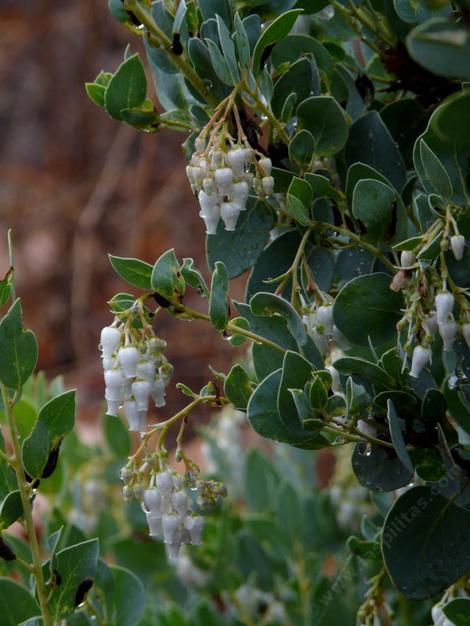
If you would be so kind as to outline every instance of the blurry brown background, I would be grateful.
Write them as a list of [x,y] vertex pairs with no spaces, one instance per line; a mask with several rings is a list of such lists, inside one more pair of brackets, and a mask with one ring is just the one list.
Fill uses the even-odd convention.
[[[40,366],[50,377],[64,372],[67,384],[78,386],[81,419],[95,419],[98,414],[103,390],[97,346],[100,328],[112,321],[105,302],[117,292],[129,290],[111,270],[107,258],[108,251],[120,256],[136,256],[153,263],[163,251],[174,246],[179,257],[190,256],[205,270],[203,225],[185,177],[180,145],[185,136],[167,131],[157,135],[144,135],[111,120],[86,97],[84,85],[102,69],[113,70],[120,64],[125,46],[130,40],[133,50],[141,50],[140,42],[108,14],[106,0],[0,0],[0,216],[0,272],[5,273],[8,267],[5,242],[7,229],[12,227],[15,245],[17,290],[23,301],[26,324],[36,332],[40,347]],[[208,362],[217,369],[227,368],[234,354],[206,324],[178,322],[163,314],[158,329],[169,345],[167,354],[176,367],[175,379],[197,389],[209,379]],[[183,405],[185,399],[175,389],[170,393],[168,411]]]

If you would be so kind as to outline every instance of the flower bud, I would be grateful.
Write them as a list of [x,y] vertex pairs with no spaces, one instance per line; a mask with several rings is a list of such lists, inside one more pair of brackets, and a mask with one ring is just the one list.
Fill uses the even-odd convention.
[[198,166],[194,166],[196,167],[193,167],[192,173],[194,185],[198,188],[202,185],[202,182],[205,176],[205,170]]
[[123,378],[121,370],[112,369],[105,372],[104,377],[106,389],[105,397],[109,400],[116,401],[121,401],[122,395],[123,382]]
[[203,181],[202,186],[205,193],[209,195],[213,194],[216,190],[216,185],[214,179],[209,177],[205,177]]
[[357,430],[367,436],[374,437],[375,437],[377,433],[375,427],[363,420],[358,420],[357,425]]
[[232,199],[239,202],[242,207],[241,211],[244,210],[249,193],[249,187],[247,181],[242,181],[232,184],[230,195]]
[[265,174],[268,178],[271,174],[272,170],[272,162],[270,158],[268,157],[264,157],[258,160],[258,162]]
[[153,382],[155,375],[155,368],[153,363],[149,361],[142,361],[137,365],[136,372],[136,376],[140,379],[151,382]]
[[133,471],[128,467],[123,467],[120,471],[120,479],[124,482],[129,482],[133,475]]
[[228,168],[220,168],[215,170],[214,177],[219,190],[222,193],[227,193],[232,183],[233,179],[233,173],[232,169]]
[[132,393],[136,401],[138,411],[147,411],[149,398],[151,389],[151,384],[147,381],[137,381],[131,384]]
[[169,544],[175,543],[175,539],[177,538],[177,532],[180,525],[180,519],[176,515],[170,514],[166,514],[162,516],[162,526],[164,543]]
[[128,400],[124,402],[123,407],[124,414],[128,422],[129,430],[133,432],[142,432],[145,428],[145,415],[142,421],[142,416],[137,409],[137,405],[136,401],[132,400]]
[[322,326],[324,334],[328,335],[332,334],[333,328],[333,307],[330,305],[323,305],[317,308],[316,315],[316,323]]
[[416,259],[415,254],[411,251],[405,250],[401,252],[400,260],[402,269],[403,268],[409,268],[415,263]]
[[181,515],[185,514],[188,508],[188,498],[187,494],[183,491],[177,491],[172,494],[171,499],[173,505],[178,514]]
[[165,406],[166,402],[165,397],[165,384],[163,379],[161,376],[157,376],[153,384],[152,385],[150,393],[154,402],[156,407],[159,408]]
[[162,506],[162,497],[159,491],[155,488],[145,490],[144,495],[144,503],[148,511],[152,512],[155,515],[160,515]]
[[164,495],[168,495],[172,492],[173,486],[173,479],[172,474],[169,470],[165,470],[165,471],[158,473],[155,478],[156,485],[159,491]]
[[439,324],[446,321],[450,313],[452,313],[454,305],[454,298],[452,294],[448,291],[444,291],[437,294],[435,298],[435,303],[437,318]]
[[221,217],[225,225],[225,231],[235,231],[240,211],[240,204],[233,202],[223,202],[221,204],[220,211]]
[[189,165],[187,165],[186,168],[186,174],[189,182],[192,184],[194,183],[193,166]]
[[441,606],[437,604],[432,607],[431,613],[433,621],[435,625],[442,626],[441,622],[442,622],[445,617]]
[[112,369],[116,366],[117,361],[116,358],[112,357],[103,357],[102,362],[103,369],[105,372]]
[[265,195],[270,195],[273,193],[274,189],[274,178],[271,176],[266,176],[262,178],[261,182],[263,191]]
[[118,417],[118,411],[121,404],[121,401],[117,400],[112,400],[108,398],[106,398],[107,405],[106,414],[113,417]]
[[234,176],[239,177],[244,173],[245,167],[245,153],[244,149],[237,149],[231,150],[227,153],[225,158],[226,162],[233,171]]
[[156,537],[161,539],[163,535],[162,522],[162,518],[160,515],[156,515],[150,511],[146,511],[146,520],[148,525],[149,531],[149,536]]
[[220,217],[220,206],[216,204],[213,208],[204,210],[199,212],[200,217],[204,220],[206,227],[206,233],[210,235],[215,235],[217,231],[217,227]]
[[417,378],[423,369],[429,362],[431,357],[431,353],[429,349],[419,345],[417,345],[413,350],[411,371],[410,372],[410,376]]
[[201,209],[201,212],[211,211],[218,203],[220,197],[215,193],[209,194],[202,190],[198,193],[198,198]]
[[431,312],[423,321],[423,326],[427,334],[433,337],[438,329],[437,315],[436,312]]
[[204,152],[206,145],[206,141],[203,137],[199,136],[195,139],[195,146],[196,152],[200,153]]
[[467,345],[470,349],[470,323],[464,323],[462,327],[462,334],[464,339],[467,344]]
[[119,349],[118,356],[118,360],[124,371],[125,376],[128,378],[132,378],[136,376],[136,370],[140,357],[138,350],[132,346],[127,346]]
[[204,524],[204,518],[200,516],[188,516],[184,521],[184,525],[190,534],[191,540],[192,545],[199,545],[202,540],[202,535]]
[[454,343],[457,331],[457,323],[454,321],[444,321],[439,323],[439,332],[441,336],[444,346],[444,351],[450,351]]
[[101,332],[101,342],[100,344],[104,359],[112,356],[117,349],[121,341],[122,334],[120,330],[116,328],[112,327],[104,327]]
[[464,255],[465,247],[465,238],[461,235],[455,235],[451,237],[450,243],[452,251],[456,260],[462,260]]

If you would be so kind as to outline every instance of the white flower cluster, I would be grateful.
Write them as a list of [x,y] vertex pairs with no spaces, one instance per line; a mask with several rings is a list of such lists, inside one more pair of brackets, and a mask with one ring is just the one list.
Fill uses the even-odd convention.
[[149,397],[153,398],[156,407],[161,407],[165,405],[165,390],[170,380],[172,368],[163,354],[166,343],[154,335],[153,331],[147,329],[146,336],[136,342],[126,330],[125,325],[116,321],[112,326],[106,327],[102,329],[100,348],[102,352],[102,359],[106,389],[105,394],[108,415],[117,416],[121,406],[128,423],[130,431],[142,432],[146,430],[146,426]]
[[361,520],[364,516],[373,514],[374,510],[373,506],[370,501],[368,489],[358,484],[351,467],[350,456],[346,447],[337,450],[335,473],[328,491],[330,499],[335,508],[338,524],[343,530],[352,532],[360,524]]
[[268,624],[287,625],[289,622],[287,614],[283,603],[271,593],[263,591],[251,584],[245,583],[235,591],[236,604],[235,607],[229,599],[226,603],[232,608],[232,612],[236,615],[239,615],[239,607],[241,607],[255,619],[257,624],[262,625]]
[[[274,180],[271,175],[272,165],[271,160],[266,157],[256,159],[254,151],[249,147],[239,143],[230,147],[228,151],[220,148],[206,147],[206,141],[200,137],[196,141],[196,149],[186,170],[187,175],[192,190],[197,196],[200,207],[200,214],[206,225],[207,234],[215,234],[219,220],[223,219],[226,231],[234,231],[241,211],[245,210],[249,194],[252,188],[260,195],[269,195],[273,193],[274,187]],[[249,170],[254,164],[256,174]]]
[[243,425],[246,421],[245,413],[240,411],[234,410],[232,406],[227,406],[222,411],[217,419],[213,420],[207,431],[209,441],[203,441],[202,449],[205,459],[205,470],[207,474],[217,475],[221,473],[220,459],[223,459],[224,467],[228,466],[231,480],[238,489],[242,484],[244,465],[244,456],[242,446],[242,431]]
[[325,355],[328,351],[329,344],[331,340],[342,350],[346,350],[350,348],[350,344],[344,336],[334,324],[332,303],[324,304],[318,306],[313,302],[306,309],[302,319],[307,330],[321,354]]
[[[466,322],[460,325],[455,321],[453,313],[455,303],[454,296],[448,290],[442,290],[435,297],[434,303],[435,309],[423,321],[423,327],[426,332],[427,338],[424,343],[428,345],[437,332],[440,335],[443,343],[444,351],[451,351],[459,330],[470,348],[470,323]],[[416,345],[413,351],[410,375],[417,378],[423,369],[431,360],[431,349],[426,345]]]
[[204,525],[204,517],[194,514],[189,496],[183,484],[183,477],[167,468],[163,471],[159,472],[152,477],[151,486],[143,492],[142,508],[145,513],[150,536],[164,541],[166,547],[169,560],[173,561],[177,559],[181,545],[190,544],[196,545],[200,544]]

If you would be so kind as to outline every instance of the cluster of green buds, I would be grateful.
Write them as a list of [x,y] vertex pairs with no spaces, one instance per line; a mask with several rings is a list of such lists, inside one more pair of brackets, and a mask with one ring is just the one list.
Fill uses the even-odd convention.
[[121,407],[131,431],[142,432],[146,430],[149,399],[152,398],[157,408],[165,405],[165,390],[169,383],[173,369],[163,353],[167,343],[156,336],[151,326],[144,320],[138,325],[131,320],[122,321],[117,317],[111,326],[105,327],[101,332],[101,347],[105,386],[105,397],[107,404],[107,415],[116,416]]
[[259,196],[268,196],[274,192],[274,180],[271,174],[272,166],[271,159],[254,150],[245,139],[234,141],[225,128],[216,128],[206,140],[206,130],[196,139],[194,152],[186,171],[193,193],[197,196],[200,207],[200,215],[205,222],[207,234],[215,234],[221,218],[227,231],[234,231],[240,214],[246,208],[249,195],[252,188]]

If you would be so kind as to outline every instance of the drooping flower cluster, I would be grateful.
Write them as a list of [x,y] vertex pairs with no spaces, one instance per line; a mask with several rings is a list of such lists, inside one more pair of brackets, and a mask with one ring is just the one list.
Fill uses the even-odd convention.
[[[435,295],[434,302],[434,309],[422,319],[422,325],[425,335],[424,339],[421,343],[416,345],[412,354],[412,358],[410,375],[417,378],[425,366],[431,362],[431,350],[430,345],[435,335],[439,334],[442,340],[443,347],[444,351],[449,351],[453,349],[453,345],[459,333],[470,348],[470,322],[465,320],[463,324],[458,324],[454,316],[455,300],[454,295],[446,289],[443,289]],[[464,315],[469,314],[464,312]]]
[[131,459],[127,465],[121,469],[120,476],[123,483],[123,497],[125,501],[138,500],[145,514],[150,536],[165,543],[169,560],[173,561],[177,558],[182,545],[200,545],[205,519],[196,511],[210,505],[226,494],[225,486],[214,481],[206,481],[198,477],[198,468],[192,461],[186,459],[186,471],[183,475],[171,468],[166,461],[166,453],[157,452],[146,455],[142,464],[137,468],[135,459]]
[[151,485],[143,494],[142,508],[145,513],[150,536],[164,541],[169,559],[173,560],[177,558],[180,548],[184,544],[191,544],[196,545],[200,544],[204,525],[204,517],[194,514],[192,504],[184,485],[184,477],[168,468],[154,475]]
[[116,319],[112,326],[105,327],[102,331],[100,344],[106,389],[107,415],[117,416],[121,407],[128,423],[130,431],[142,432],[146,430],[147,415],[149,398],[153,399],[156,407],[165,406],[165,390],[171,378],[172,367],[162,352],[167,344],[155,334],[149,325],[141,329],[130,328],[125,324]]
[[216,140],[211,139],[207,145],[205,140],[200,136],[196,141],[196,149],[186,170],[187,176],[193,192],[197,196],[200,207],[200,215],[205,222],[207,234],[215,234],[219,220],[223,220],[226,231],[234,231],[241,211],[245,210],[250,190],[254,189],[258,195],[265,196],[272,194],[274,189],[274,180],[271,174],[272,164],[270,159],[256,153],[249,145],[239,142],[235,144],[232,141],[227,150],[225,137],[221,138],[216,134]]

